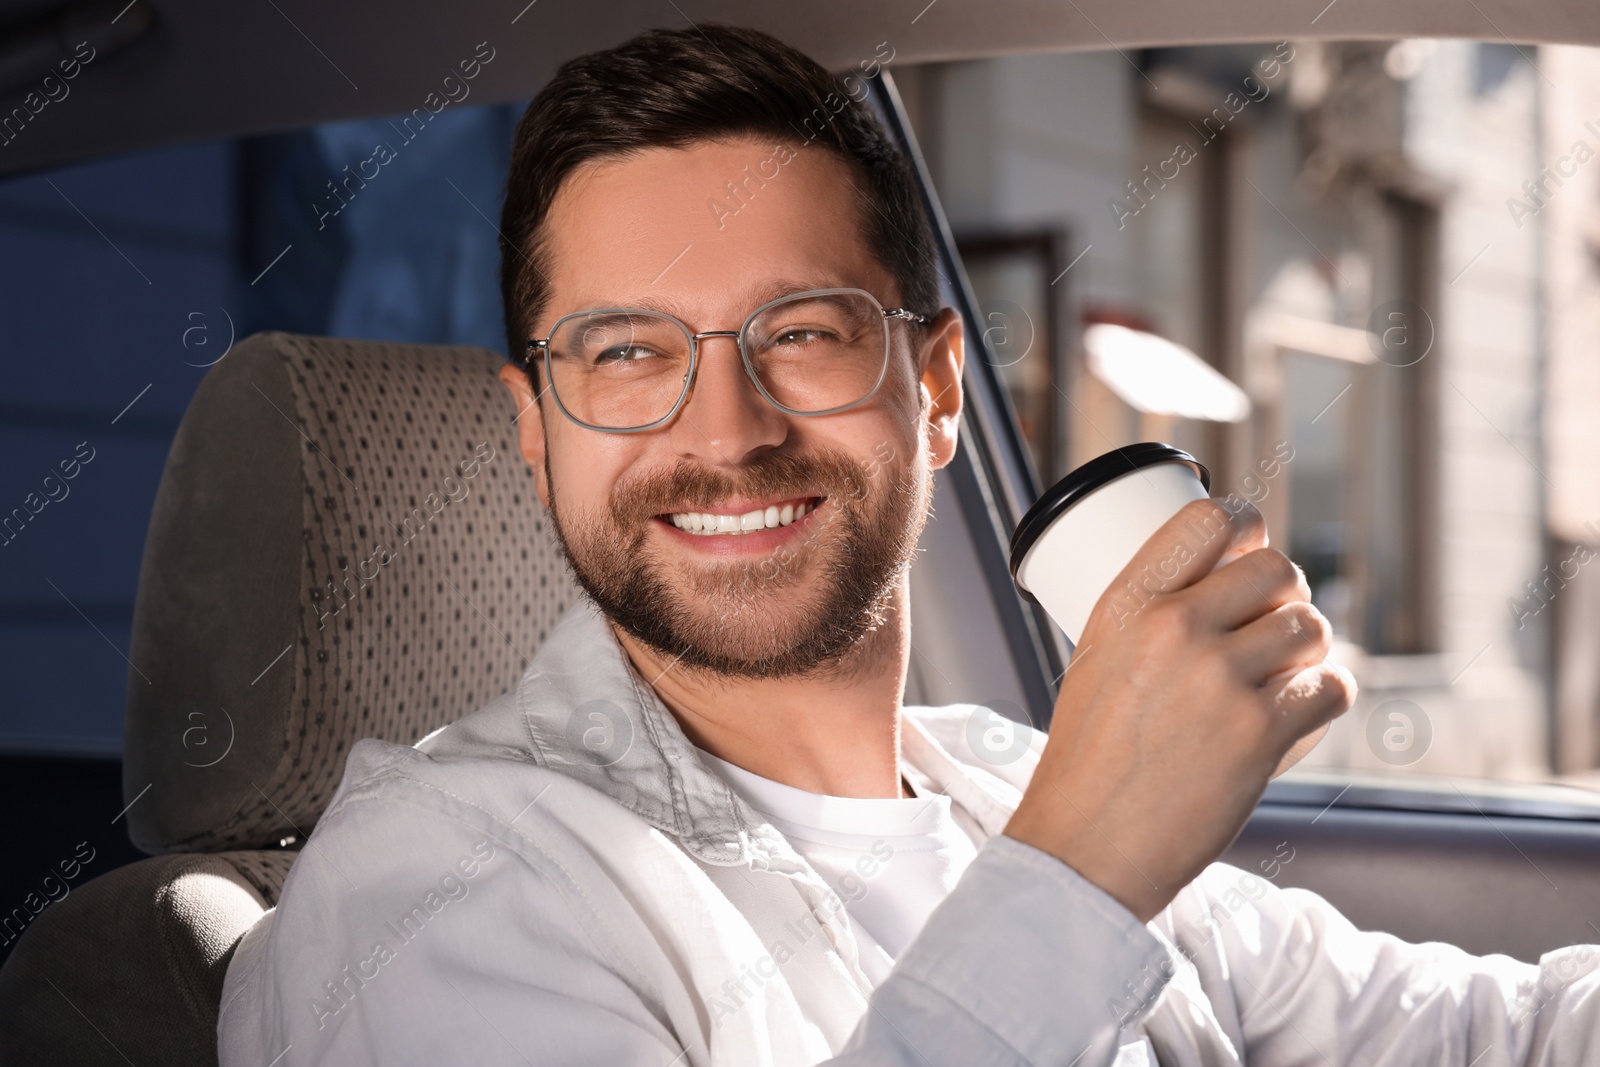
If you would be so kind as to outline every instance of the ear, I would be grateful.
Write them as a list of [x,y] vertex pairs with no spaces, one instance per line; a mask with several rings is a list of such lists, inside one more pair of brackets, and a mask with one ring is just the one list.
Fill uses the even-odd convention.
[[929,451],[931,468],[938,469],[946,466],[955,455],[960,416],[963,402],[962,371],[964,364],[964,328],[959,312],[945,306],[929,327],[919,355],[920,388],[923,392],[929,429]]
[[508,362],[500,369],[498,376],[511,394],[518,414],[514,420],[517,428],[520,452],[535,476],[537,492],[541,502],[548,508],[550,502],[549,487],[546,476],[545,455],[546,449],[542,409],[534,392],[527,372],[515,363]]

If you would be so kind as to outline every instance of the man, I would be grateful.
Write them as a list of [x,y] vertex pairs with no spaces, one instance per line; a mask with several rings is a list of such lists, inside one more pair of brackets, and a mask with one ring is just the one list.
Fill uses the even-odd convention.
[[567,64],[532,104],[517,131],[503,217],[503,290],[512,352],[528,354],[501,374],[516,403],[521,447],[583,591],[513,691],[410,748],[366,739],[352,749],[344,780],[269,915],[242,941],[229,968],[219,1037],[223,1063],[885,1064],[1579,1064],[1598,1023],[1592,951],[1550,953],[1540,967],[1357,931],[1320,898],[1218,863],[1289,747],[1350,707],[1354,680],[1324,661],[1330,634],[1297,568],[1268,545],[1258,512],[1196,501],[1148,541],[1127,570],[1181,559],[1169,587],[1133,616],[1097,609],[1061,686],[1053,726],[1010,763],[986,762],[966,738],[974,707],[901,708],[909,651],[906,576],[931,503],[932,475],[956,450],[964,353],[960,319],[939,303],[930,239],[908,167],[852,93],[799,53],[760,33],[707,26],[652,34]]

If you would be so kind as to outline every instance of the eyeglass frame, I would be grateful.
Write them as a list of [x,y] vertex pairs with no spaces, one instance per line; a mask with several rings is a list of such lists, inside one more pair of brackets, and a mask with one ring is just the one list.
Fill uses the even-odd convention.
[[[533,351],[543,349],[547,387],[563,414],[576,425],[599,432],[624,434],[652,430],[670,421],[683,406],[693,386],[698,366],[699,343],[704,337],[734,337],[747,376],[762,397],[781,412],[795,417],[810,417],[836,414],[864,404],[876,394],[887,374],[892,335],[888,328],[888,320],[899,319],[927,326],[934,318],[905,308],[884,309],[881,302],[870,292],[857,288],[842,287],[811,290],[789,294],[764,303],[750,313],[737,331],[718,330],[694,332],[677,316],[651,309],[618,307],[585,309],[562,316],[553,325],[545,338],[527,340],[524,352],[517,355],[517,362],[529,370],[534,364]],[[579,419],[567,409],[555,387],[550,362],[550,340],[565,322],[581,316],[617,313],[641,313],[668,320],[680,328],[690,343],[689,365],[679,396],[670,410],[659,419],[638,427],[619,428],[598,426]],[[882,315],[885,323],[885,347],[883,363],[877,380],[865,395],[851,403],[819,411],[809,412],[789,408],[776,400],[766,389],[752,365],[745,345],[745,334],[752,322],[772,307],[801,298],[855,293],[869,299]]]

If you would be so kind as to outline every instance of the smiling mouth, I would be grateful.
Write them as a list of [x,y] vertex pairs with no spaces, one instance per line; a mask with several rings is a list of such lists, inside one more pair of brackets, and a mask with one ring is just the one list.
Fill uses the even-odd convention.
[[801,496],[775,500],[753,507],[734,506],[739,510],[727,509],[716,511],[681,511],[658,514],[655,518],[670,523],[684,532],[701,536],[740,535],[788,526],[811,512],[826,498],[822,496]]

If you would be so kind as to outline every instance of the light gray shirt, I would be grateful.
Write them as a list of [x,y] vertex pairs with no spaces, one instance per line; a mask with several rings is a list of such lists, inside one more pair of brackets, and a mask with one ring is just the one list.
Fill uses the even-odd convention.
[[412,747],[366,739],[352,747],[343,781],[286,879],[278,906],[247,933],[228,966],[218,1037],[222,1067],[328,1064],[809,1065],[1236,1065],[1572,1065],[1600,1061],[1600,950],[1580,945],[1547,954],[1538,966],[1357,930],[1317,895],[1272,884],[1293,843],[1259,873],[1214,863],[1148,925],[1062,862],[1000,833],[1035,767],[1045,736],[1025,731],[1019,745],[993,745],[994,720],[974,705],[904,708],[902,758],[980,830],[979,852],[881,982],[868,978],[842,900],[777,830],[700,761],[674,718],[631,664],[592,602],[581,597],[558,623],[514,690]]

